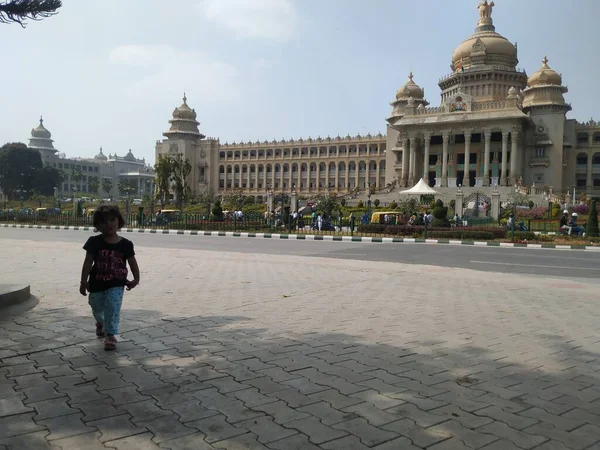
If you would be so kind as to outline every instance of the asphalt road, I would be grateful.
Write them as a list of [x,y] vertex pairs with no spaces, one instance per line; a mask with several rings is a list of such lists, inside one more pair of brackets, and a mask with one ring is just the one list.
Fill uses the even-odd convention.
[[[134,240],[135,246],[249,253],[278,254],[358,260],[363,262],[376,261],[434,266],[464,268],[488,272],[514,273],[556,277],[598,279],[600,284],[600,252],[593,252],[576,250],[532,249],[520,249],[429,244],[386,244],[316,241],[274,240],[267,239],[200,236],[126,233],[127,237]],[[90,232],[57,230],[0,228],[0,250],[3,244],[2,239],[19,239],[33,241],[46,241],[79,243],[83,244]]]

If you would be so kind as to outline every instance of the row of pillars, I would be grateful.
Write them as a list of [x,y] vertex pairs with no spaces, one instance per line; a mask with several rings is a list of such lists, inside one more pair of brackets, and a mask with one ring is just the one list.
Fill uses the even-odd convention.
[[[500,186],[513,186],[518,178],[517,171],[519,131],[511,132],[506,131],[502,132],[502,150]],[[418,139],[415,135],[402,138],[402,158],[401,181],[402,187],[413,186],[417,180],[416,165]],[[450,131],[443,131],[442,136],[442,187],[448,187],[448,147],[450,135]],[[492,131],[484,131],[484,146],[485,152],[483,186],[490,186],[489,167]],[[429,162],[431,133],[424,133],[423,172],[422,176],[426,182],[429,178]],[[469,165],[472,131],[465,131],[465,164]],[[511,145],[510,177],[508,170],[508,153],[509,133]],[[469,170],[464,170],[465,179],[464,184],[467,186],[471,185]]]

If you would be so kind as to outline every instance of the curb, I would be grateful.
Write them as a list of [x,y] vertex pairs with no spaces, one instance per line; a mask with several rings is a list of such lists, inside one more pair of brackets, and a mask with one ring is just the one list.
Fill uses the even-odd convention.
[[[544,249],[577,250],[600,252],[600,246],[541,244],[532,244],[501,242],[475,241],[467,241],[444,239],[399,238],[323,235],[266,233],[231,232],[219,231],[183,230],[164,230],[136,228],[124,228],[120,231],[127,233],[138,233],[172,235],[210,236],[221,237],[234,237],[267,239],[340,242],[371,243],[412,243],[458,245],[466,245],[482,247],[521,248]],[[0,228],[18,228],[94,232],[94,227],[62,226],[22,225],[10,224],[0,224]]]

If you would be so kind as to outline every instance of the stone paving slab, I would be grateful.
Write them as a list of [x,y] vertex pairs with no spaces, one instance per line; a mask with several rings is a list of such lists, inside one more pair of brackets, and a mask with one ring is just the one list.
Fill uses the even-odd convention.
[[[122,233],[139,233],[169,235],[187,235],[192,236],[221,237],[256,238],[261,239],[313,241],[369,243],[398,244],[404,243],[483,246],[484,247],[517,248],[578,250],[600,252],[600,246],[590,245],[579,245],[519,243],[507,242],[440,239],[374,237],[316,234],[276,233],[261,233],[214,231],[189,230],[150,229],[140,228],[123,228]],[[36,229],[46,229],[70,231],[95,232],[94,227],[82,226],[61,226],[13,224],[0,224],[0,227]],[[551,235],[556,233],[543,233]]]
[[0,273],[17,283],[28,282],[41,301],[36,308],[0,321],[0,449],[214,449],[491,449],[588,449],[600,447],[600,354],[598,284],[582,280],[563,280],[435,267],[301,257],[136,247],[143,283],[125,296],[119,349],[106,353],[96,336],[87,300],[76,292],[82,254],[79,244],[0,240],[4,256],[0,261]]

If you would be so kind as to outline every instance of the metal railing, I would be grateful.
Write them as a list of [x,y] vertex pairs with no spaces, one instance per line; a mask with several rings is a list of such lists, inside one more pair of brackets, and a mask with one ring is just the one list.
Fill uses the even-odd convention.
[[[263,214],[250,214],[240,217],[231,214],[219,219],[205,214],[182,214],[174,216],[160,215],[136,214],[123,215],[125,222],[124,229],[141,228],[163,230],[183,230],[241,232],[291,233],[342,235],[354,235],[360,221],[353,217],[334,218],[330,220],[326,219],[322,220],[320,225],[309,216],[300,219],[286,218],[280,215],[269,218],[265,218]],[[12,225],[29,225],[53,227],[93,227],[93,215],[60,214],[12,213],[0,212],[0,223]]]

